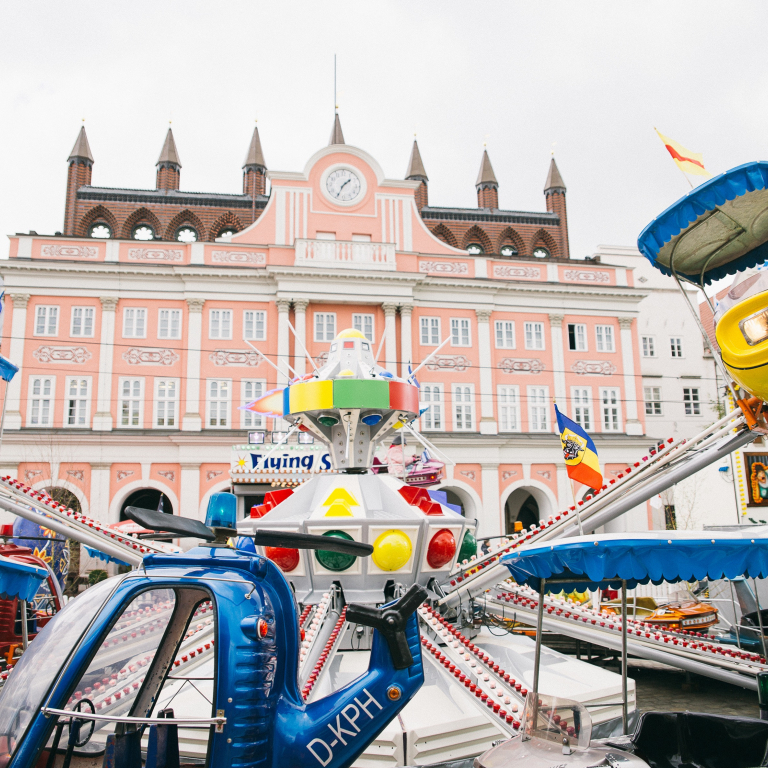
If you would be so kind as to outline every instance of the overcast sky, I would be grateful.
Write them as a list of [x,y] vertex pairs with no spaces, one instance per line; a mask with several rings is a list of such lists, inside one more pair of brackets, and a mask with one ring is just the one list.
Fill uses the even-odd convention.
[[489,2],[248,2],[51,2],[2,2],[0,61],[1,132],[0,219],[2,233],[33,230],[47,234],[62,229],[67,160],[83,117],[94,157],[94,185],[154,189],[155,165],[170,118],[182,162],[181,189],[241,193],[241,168],[256,117],[269,169],[300,171],[311,154],[328,141],[333,115],[333,54],[338,56],[338,99],[345,139],[376,157],[389,177],[403,178],[415,132],[428,175],[431,205],[476,207],[475,182],[485,141],[500,185],[500,207],[533,212],[546,209],[542,192],[552,148],[566,184],[572,255],[589,255],[599,243],[633,245],[641,228],[690,188],[653,131],[654,126],[692,150],[703,152],[706,166],[714,173],[763,157],[768,140],[768,70],[763,39],[768,10],[764,2]]

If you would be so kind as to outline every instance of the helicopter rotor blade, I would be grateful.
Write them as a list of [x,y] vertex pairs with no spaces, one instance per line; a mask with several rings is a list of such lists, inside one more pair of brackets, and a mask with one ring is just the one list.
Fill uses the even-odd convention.
[[130,506],[125,509],[125,516],[147,529],[154,531],[170,533],[179,538],[189,537],[198,538],[208,541],[213,541],[216,537],[213,531],[198,520],[136,507]]
[[373,551],[373,545],[343,539],[333,536],[327,536],[272,530],[257,529],[253,535],[255,545],[293,549],[323,550],[361,557],[369,556]]

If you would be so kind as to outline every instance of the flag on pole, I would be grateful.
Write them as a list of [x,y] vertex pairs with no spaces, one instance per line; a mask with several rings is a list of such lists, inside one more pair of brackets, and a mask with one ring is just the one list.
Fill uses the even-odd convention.
[[677,142],[663,135],[656,129],[654,129],[664,144],[667,150],[680,170],[685,173],[710,177],[711,175],[704,166],[703,161],[703,154],[690,151]]
[[594,489],[599,489],[603,483],[597,452],[594,443],[587,433],[576,423],[562,414],[555,403],[556,418],[568,476],[572,479]]
[[8,382],[10,382],[19,369],[17,366],[2,356],[0,356],[0,378]]

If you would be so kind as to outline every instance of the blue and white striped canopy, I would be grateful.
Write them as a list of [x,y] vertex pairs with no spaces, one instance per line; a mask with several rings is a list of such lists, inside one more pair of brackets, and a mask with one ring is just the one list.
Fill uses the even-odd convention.
[[551,591],[569,590],[570,586],[593,589],[609,586],[616,588],[625,580],[630,589],[638,584],[732,578],[741,576],[763,578],[768,577],[768,538],[748,533],[659,531],[650,533],[596,535],[564,539],[531,547],[505,555],[501,561],[509,570],[515,581],[539,589],[541,579],[558,578],[551,585]]
[[46,569],[30,564],[15,561],[0,555],[0,596],[6,599],[17,597],[24,600],[32,601],[40,585],[49,575]]

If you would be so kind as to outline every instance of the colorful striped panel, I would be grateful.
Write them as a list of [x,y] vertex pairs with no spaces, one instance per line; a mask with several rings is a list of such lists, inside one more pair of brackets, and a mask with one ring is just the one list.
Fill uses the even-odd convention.
[[382,380],[355,380],[333,380],[333,404],[334,408],[376,409],[389,410],[389,382]]
[[415,413],[419,413],[419,391],[417,387],[403,382],[389,382],[389,400],[391,409]]
[[330,409],[334,408],[333,397],[333,382],[329,380],[300,382],[286,389],[289,394],[289,413]]

